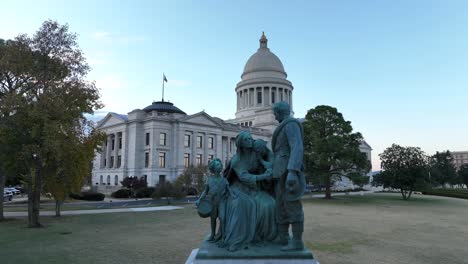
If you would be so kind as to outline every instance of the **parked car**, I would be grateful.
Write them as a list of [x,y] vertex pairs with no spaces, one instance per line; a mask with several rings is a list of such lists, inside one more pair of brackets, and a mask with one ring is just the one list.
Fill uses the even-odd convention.
[[13,193],[9,191],[5,190],[4,189],[3,197],[3,201],[11,201],[13,197]]
[[22,192],[21,191],[13,187],[6,187],[3,189],[11,192],[12,192],[13,195],[18,195]]

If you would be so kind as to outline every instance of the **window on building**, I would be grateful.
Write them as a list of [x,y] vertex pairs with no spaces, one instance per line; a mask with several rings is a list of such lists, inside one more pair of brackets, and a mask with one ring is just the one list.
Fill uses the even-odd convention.
[[166,175],[159,175],[159,184],[164,184],[166,179]]
[[190,165],[190,154],[186,153],[184,153],[184,164],[185,168],[188,168]]
[[214,138],[213,137],[209,137],[208,140],[208,147],[209,149],[213,149],[214,147]]
[[257,91],[257,104],[262,104],[262,92],[261,91]]
[[252,121],[249,121],[249,126],[252,126]]
[[103,179],[103,175],[100,175],[100,184],[103,185],[104,183]]
[[144,178],[144,180],[147,184],[147,175],[143,175],[142,178],[143,180]]
[[184,135],[184,147],[190,147],[190,137],[192,136],[188,135]]
[[114,185],[117,186],[118,184],[118,175],[115,175],[114,178]]
[[196,165],[199,166],[202,164],[202,154],[197,154],[196,157]]
[[118,155],[117,160],[117,167],[120,168],[121,166],[121,155]]
[[214,158],[214,156],[212,155],[208,155],[208,162],[211,162]]
[[145,152],[145,168],[148,168],[149,166],[149,152]]
[[281,89],[280,88],[279,93],[280,101],[283,101],[283,90]]
[[161,142],[159,142],[161,146],[166,146],[166,133],[160,133],[160,137],[159,141]]
[[271,103],[274,104],[275,102],[275,98],[276,100],[275,95],[275,91],[272,91],[271,94]]
[[122,149],[122,137],[119,137],[118,140],[118,148],[121,149]]
[[111,177],[109,174],[107,177],[107,185],[110,185],[111,181]]
[[107,159],[104,159],[104,167],[108,166],[107,165]]
[[197,148],[202,148],[203,143],[203,139],[202,136],[197,136]]
[[166,154],[165,152],[160,152],[159,155],[159,167],[161,168],[165,168]]
[[110,166],[111,168],[114,167],[114,156],[111,156],[110,159]]
[[150,133],[146,133],[145,138],[145,144],[147,147],[150,143]]
[[114,150],[115,148],[115,138],[112,138],[111,145],[111,149]]

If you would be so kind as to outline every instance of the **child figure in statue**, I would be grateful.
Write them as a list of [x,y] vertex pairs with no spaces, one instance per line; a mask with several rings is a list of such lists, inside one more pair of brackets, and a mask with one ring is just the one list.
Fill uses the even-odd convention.
[[[199,208],[199,212],[200,212],[201,207],[212,207],[206,212],[211,211],[209,215],[211,219],[211,234],[208,241],[212,242],[216,242],[222,238],[223,230],[223,221],[224,201],[226,198],[226,194],[228,186],[227,180],[220,174],[223,168],[222,163],[220,159],[214,159],[209,163],[208,168],[211,173],[207,180],[204,190],[195,204]],[[216,232],[216,219],[219,218],[220,225],[217,235]]]

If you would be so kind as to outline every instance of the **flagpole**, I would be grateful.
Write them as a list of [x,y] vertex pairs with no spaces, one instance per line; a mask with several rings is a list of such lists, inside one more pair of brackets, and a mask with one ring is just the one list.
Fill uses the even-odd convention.
[[164,82],[165,82],[164,78],[164,74],[163,72],[162,85],[162,102],[164,102]]

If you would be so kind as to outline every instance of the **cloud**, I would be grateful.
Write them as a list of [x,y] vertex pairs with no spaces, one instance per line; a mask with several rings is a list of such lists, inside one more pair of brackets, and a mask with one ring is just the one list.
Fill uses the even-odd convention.
[[94,31],[93,36],[96,40],[105,40],[110,38],[111,34],[108,32],[95,32]]

